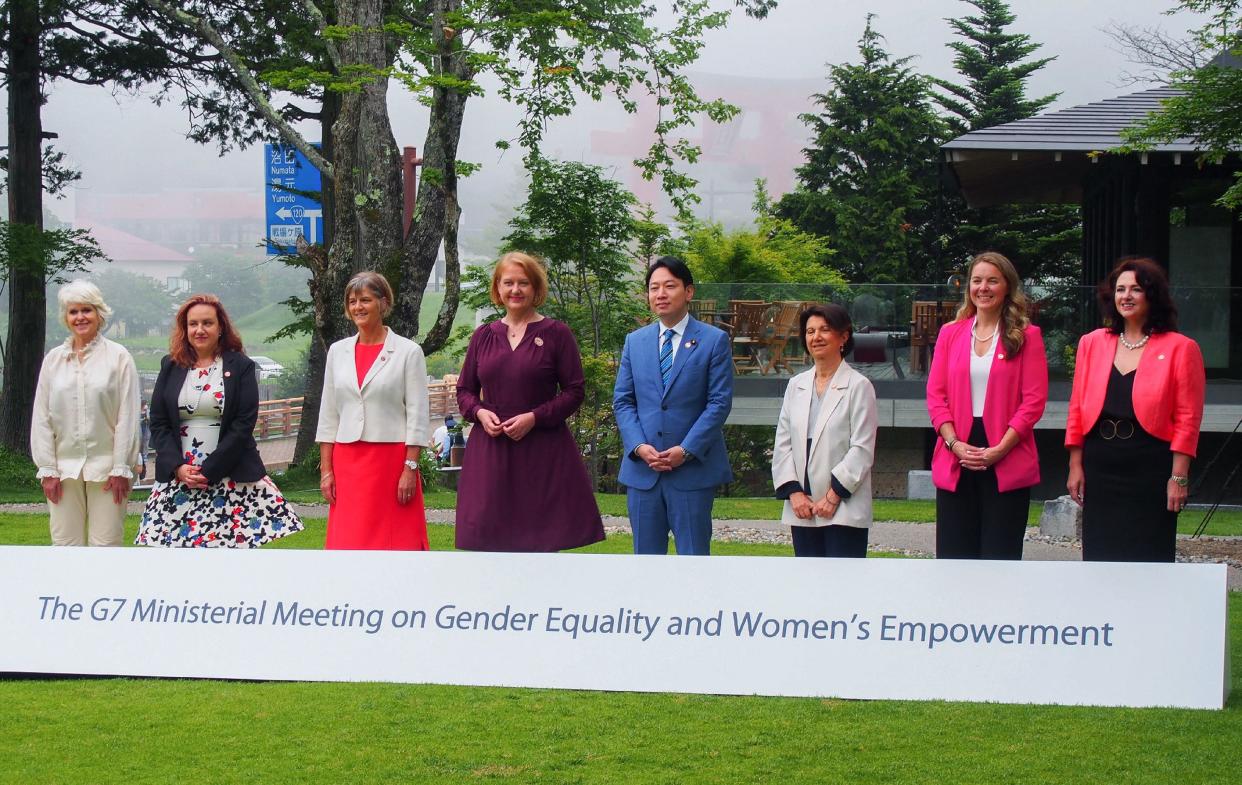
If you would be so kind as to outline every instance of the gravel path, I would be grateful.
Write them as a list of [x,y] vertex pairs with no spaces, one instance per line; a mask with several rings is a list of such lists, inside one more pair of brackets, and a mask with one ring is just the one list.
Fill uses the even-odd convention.
[[[930,558],[934,553],[934,525],[891,521],[876,521],[871,529],[868,546],[870,551],[900,553],[907,556]],[[1242,549],[1242,538],[1202,538],[1194,541],[1183,535],[1179,537],[1178,560],[1186,562],[1220,562],[1228,565],[1228,586],[1230,590],[1242,591],[1242,559],[1237,558]],[[789,529],[776,520],[716,520],[714,524],[713,538],[720,541],[790,544]],[[1075,540],[1062,540],[1043,536],[1033,529],[1028,529],[1023,550],[1023,559],[1041,561],[1081,561],[1081,545]],[[296,504],[292,506],[301,517],[326,518],[327,505]],[[628,534],[630,530],[628,518],[604,516],[604,524],[606,532]],[[34,513],[46,512],[45,504],[0,504],[0,511]],[[427,520],[431,523],[453,524],[455,516],[454,510],[427,510]],[[129,509],[130,514],[142,514],[143,502],[130,502]]]

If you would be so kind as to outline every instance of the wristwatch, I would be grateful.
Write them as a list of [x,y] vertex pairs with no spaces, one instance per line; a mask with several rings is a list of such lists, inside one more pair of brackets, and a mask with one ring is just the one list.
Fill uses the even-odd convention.
[[406,459],[404,462],[404,467],[412,471],[418,472],[419,466],[418,461],[410,459]]
[[1189,476],[1173,474],[1169,479],[1179,486],[1184,488],[1189,486]]

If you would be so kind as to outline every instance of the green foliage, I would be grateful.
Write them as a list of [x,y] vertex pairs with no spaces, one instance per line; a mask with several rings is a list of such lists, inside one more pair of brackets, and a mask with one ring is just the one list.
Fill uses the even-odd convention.
[[84,271],[94,262],[109,261],[87,229],[41,229],[29,224],[0,220],[0,292],[13,272],[19,270],[42,276],[46,284],[58,284],[68,280],[75,273]]
[[[1165,100],[1163,112],[1150,115],[1147,120],[1123,132],[1123,151],[1148,149],[1155,144],[1166,143],[1185,137],[1194,138],[1202,152],[1199,156],[1200,164],[1236,160],[1235,154],[1242,148],[1242,68],[1237,67],[1237,58],[1242,57],[1242,3],[1237,0],[1181,0],[1175,8],[1210,17],[1209,21],[1194,33],[1204,50],[1220,52],[1233,58],[1218,58],[1196,70],[1172,74],[1173,84],[1186,92]],[[1235,183],[1218,198],[1217,204],[1232,210],[1242,209],[1242,171],[1235,167]]]
[[841,274],[829,266],[833,253],[826,238],[802,231],[790,220],[773,214],[768,204],[763,183],[757,184],[756,215],[754,229],[728,231],[719,223],[689,223],[683,226],[683,256],[699,283],[802,283],[845,284]]
[[939,186],[936,160],[944,126],[931,110],[927,81],[907,66],[910,58],[893,59],[882,47],[882,37],[874,30],[870,14],[859,45],[861,63],[830,66],[828,92],[814,96],[818,111],[800,116],[815,135],[806,152],[808,161],[798,169],[798,189],[779,200],[776,213],[804,231],[830,238],[837,266],[850,281],[879,283],[924,280],[935,267],[935,255],[931,250],[939,233],[933,222],[934,203]]
[[115,313],[114,320],[124,323],[130,335],[139,336],[154,331],[164,335],[168,333],[177,302],[164,286],[150,277],[111,267],[93,276],[93,280],[99,287],[105,300]]
[[0,445],[0,488],[7,492],[20,491],[31,492],[41,492],[41,485],[36,478],[37,468],[29,458],[20,453],[8,450]]

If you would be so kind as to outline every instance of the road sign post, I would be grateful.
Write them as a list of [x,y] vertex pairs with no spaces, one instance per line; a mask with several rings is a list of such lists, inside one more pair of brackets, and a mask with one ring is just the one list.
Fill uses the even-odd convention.
[[323,243],[323,229],[322,204],[308,194],[318,194],[322,188],[321,174],[304,155],[291,146],[280,144],[266,144],[265,149],[265,210],[269,256],[292,251],[298,237],[302,235],[310,244]]

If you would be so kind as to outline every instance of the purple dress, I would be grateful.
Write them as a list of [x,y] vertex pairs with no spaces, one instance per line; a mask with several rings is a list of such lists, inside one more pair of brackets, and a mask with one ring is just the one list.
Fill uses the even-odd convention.
[[476,413],[481,407],[492,411],[503,421],[517,414],[533,412],[537,422],[523,439],[515,442],[507,436],[489,437],[482,427],[474,427],[467,443],[459,484],[456,517],[456,547],[471,551],[547,552],[573,548],[604,540],[602,521],[580,450],[565,422],[580,406],[584,397],[584,380],[579,351],[573,334],[565,324],[547,317],[527,325],[525,334],[515,350],[509,347],[506,325],[499,321],[479,327],[471,338],[457,388],[458,409],[466,419],[477,423]]

